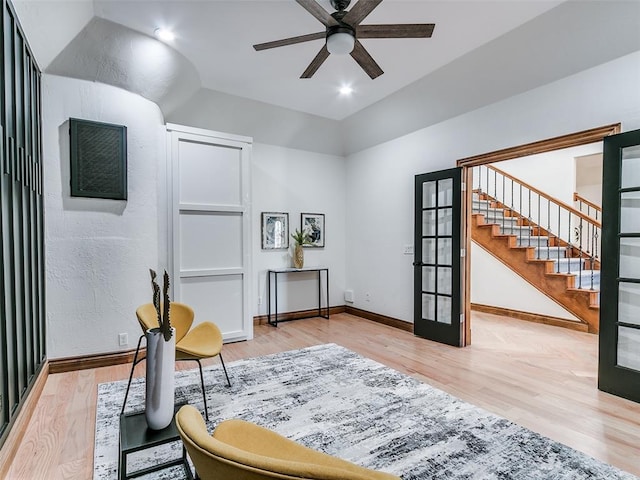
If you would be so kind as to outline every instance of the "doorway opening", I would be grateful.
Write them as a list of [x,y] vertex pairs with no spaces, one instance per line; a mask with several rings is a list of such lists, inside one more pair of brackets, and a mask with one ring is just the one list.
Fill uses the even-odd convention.
[[[459,160],[456,165],[462,168],[462,177],[467,185],[463,211],[463,247],[467,253],[463,260],[463,310],[465,320],[462,333],[463,346],[471,344],[471,309],[545,323],[554,323],[597,334],[599,313],[593,306],[598,300],[599,262],[599,219],[595,220],[596,188],[593,184],[592,165],[596,160],[597,149],[587,146],[595,144],[601,147],[604,137],[620,132],[620,124],[615,124]],[[574,171],[575,184],[571,181],[569,186],[556,182],[551,195],[532,185],[532,178],[550,177],[554,174],[541,164],[554,165],[554,152],[569,149],[578,157],[575,164],[566,163],[564,168]],[[505,256],[529,258],[530,270],[515,273],[506,267]],[[557,286],[567,282],[568,275],[574,277],[568,296],[574,300],[563,305]],[[489,237],[498,237],[502,243],[498,252],[489,253]],[[528,288],[531,293],[524,305],[518,304],[521,288]],[[478,283],[478,273],[488,267],[492,277]],[[549,289],[551,300],[543,292],[542,286]],[[503,291],[501,285],[507,285],[510,291]],[[535,280],[540,285],[532,288]],[[586,162],[578,168],[579,162]]]

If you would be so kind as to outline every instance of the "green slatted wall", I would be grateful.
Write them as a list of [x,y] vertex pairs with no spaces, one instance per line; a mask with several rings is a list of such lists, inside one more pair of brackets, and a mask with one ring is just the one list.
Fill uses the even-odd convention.
[[1,199],[0,220],[1,230],[0,249],[2,264],[0,270],[0,362],[2,366],[0,374],[0,447],[4,441],[13,422],[46,358],[44,299],[44,224],[43,220],[41,118],[41,74],[27,43],[12,6],[8,0],[2,0],[0,79],[0,113],[1,141],[0,194]]

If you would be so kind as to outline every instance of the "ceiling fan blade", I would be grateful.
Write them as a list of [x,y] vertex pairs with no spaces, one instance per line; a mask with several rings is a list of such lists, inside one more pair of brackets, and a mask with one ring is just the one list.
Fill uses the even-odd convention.
[[323,47],[312,61],[305,71],[303,73],[300,78],[311,78],[328,57],[330,54],[325,44]]
[[361,25],[356,28],[356,34],[358,38],[429,38],[432,36],[435,24],[393,24],[389,25]]
[[351,55],[362,68],[370,77],[372,80],[383,74],[384,72],[371,56],[360,42],[356,40],[354,48]]
[[326,36],[326,32],[319,32],[310,34],[293,37],[288,38],[275,41],[269,42],[253,45],[253,48],[257,51],[279,47],[289,45],[320,39],[324,39]]
[[336,25],[339,23],[331,16],[332,15],[314,0],[296,0],[296,2],[302,6],[306,10],[327,27]]
[[359,0],[348,12],[343,18],[343,22],[354,27],[358,25],[364,18],[370,14],[372,10],[376,8],[383,0]]

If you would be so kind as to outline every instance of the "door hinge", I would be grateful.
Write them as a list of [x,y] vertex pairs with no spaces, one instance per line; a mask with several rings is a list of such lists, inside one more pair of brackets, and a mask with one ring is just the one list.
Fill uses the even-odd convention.
[[465,320],[465,316],[464,314],[460,314],[460,324],[463,325]]
[[461,249],[460,252],[460,257],[463,258],[466,256],[466,249]]
[[461,191],[464,192],[466,191],[466,182],[461,182]]

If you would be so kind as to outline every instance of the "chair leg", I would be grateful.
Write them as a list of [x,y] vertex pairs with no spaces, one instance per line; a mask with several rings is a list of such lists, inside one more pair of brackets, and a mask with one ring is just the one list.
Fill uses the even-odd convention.
[[206,399],[206,395],[204,383],[202,367],[201,363],[199,359],[195,360],[197,361],[199,368],[201,380],[201,385],[204,403],[205,417],[207,421],[209,421],[207,403]]
[[227,372],[221,353],[219,355],[223,368],[228,384],[229,387],[231,387],[231,385]]
[[130,388],[135,367],[138,363],[145,358],[137,359],[140,347],[142,340],[145,336],[141,335],[139,339],[133,361],[130,374],[126,391],[121,411],[121,416],[124,412],[128,395]]

